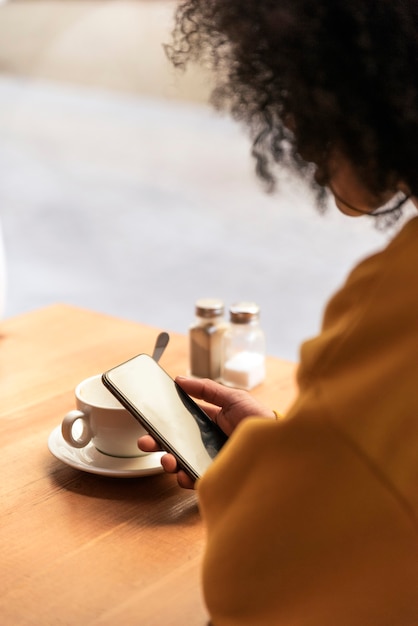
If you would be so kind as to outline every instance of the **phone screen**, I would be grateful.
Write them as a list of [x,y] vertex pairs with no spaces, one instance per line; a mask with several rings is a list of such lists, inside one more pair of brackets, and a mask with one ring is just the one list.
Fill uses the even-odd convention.
[[194,478],[200,478],[209,466],[227,439],[226,435],[149,355],[141,354],[103,374],[103,383],[133,415],[157,440],[165,450],[174,454],[182,468]]

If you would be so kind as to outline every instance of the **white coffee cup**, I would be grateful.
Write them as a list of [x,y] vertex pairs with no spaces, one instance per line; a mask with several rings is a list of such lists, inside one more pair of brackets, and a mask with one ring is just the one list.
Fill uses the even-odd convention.
[[69,412],[62,421],[61,430],[64,440],[70,445],[76,448],[83,448],[91,442],[100,452],[111,456],[122,457],[136,457],[145,455],[137,446],[137,439],[147,433],[145,430],[105,387],[99,374],[86,379],[79,383],[75,390],[76,409]]

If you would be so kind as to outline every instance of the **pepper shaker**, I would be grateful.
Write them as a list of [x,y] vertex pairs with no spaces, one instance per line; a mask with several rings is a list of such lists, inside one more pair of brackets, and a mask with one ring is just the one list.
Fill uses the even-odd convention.
[[206,298],[197,300],[195,304],[195,309],[196,319],[189,329],[190,365],[190,374],[197,377],[208,378],[215,380],[219,379],[221,363],[221,343],[222,337],[228,325],[224,319],[224,304],[222,300]]

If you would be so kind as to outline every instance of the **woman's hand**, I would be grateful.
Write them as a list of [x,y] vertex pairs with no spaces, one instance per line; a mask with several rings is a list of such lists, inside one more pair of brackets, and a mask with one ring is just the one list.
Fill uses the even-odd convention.
[[246,391],[230,388],[208,379],[198,379],[177,377],[176,381],[186,393],[196,399],[201,400],[205,403],[202,407],[212,420],[224,431],[226,435],[230,436],[237,425],[243,420],[248,417],[255,416],[262,416],[270,418],[275,418],[273,411],[263,406],[248,393]]
[[[266,408],[245,391],[226,387],[209,379],[198,379],[177,377],[176,382],[188,394],[196,399],[201,400],[205,403],[202,407],[212,420],[229,436],[240,422],[249,417],[257,416],[275,419],[273,411]],[[165,471],[169,473],[177,473],[177,478],[179,485],[185,488],[193,488],[194,482],[183,470],[179,470],[175,457],[169,453],[162,457],[161,463]],[[140,449],[146,452],[154,452],[160,450],[159,445],[149,434],[140,438],[138,442]]]

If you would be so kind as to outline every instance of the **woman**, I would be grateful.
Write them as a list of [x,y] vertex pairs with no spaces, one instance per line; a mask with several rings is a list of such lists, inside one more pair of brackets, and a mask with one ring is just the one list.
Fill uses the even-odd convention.
[[[302,346],[298,375],[299,395],[286,417],[276,420],[270,407],[261,407],[245,393],[224,388],[210,381],[178,380],[185,391],[212,404],[211,416],[231,438],[197,486],[202,514],[207,527],[207,544],[203,567],[203,588],[214,626],[416,626],[418,622],[418,217],[411,218],[384,251],[359,264],[327,306],[320,335]],[[211,65],[218,80],[213,100],[249,128],[259,176],[272,187],[275,164],[286,165],[304,177],[316,191],[320,208],[326,193],[331,192],[339,209],[349,215],[373,215],[380,226],[397,221],[407,200],[418,207],[418,0],[187,0],[179,5],[173,41],[167,52],[177,66],[191,59]],[[166,472],[178,471],[173,456],[162,458]],[[157,444],[148,436],[139,441],[143,450],[154,450]],[[180,470],[177,477],[181,486],[192,487],[190,479]]]

